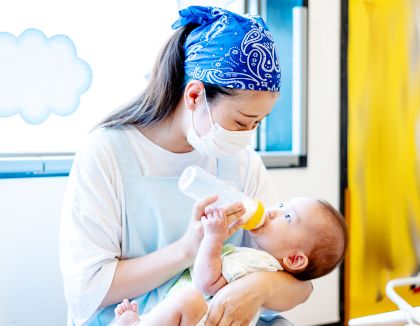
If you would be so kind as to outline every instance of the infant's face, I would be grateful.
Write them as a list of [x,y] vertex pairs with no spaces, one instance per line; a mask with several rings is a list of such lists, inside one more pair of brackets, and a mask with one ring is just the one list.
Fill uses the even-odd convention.
[[298,248],[303,249],[305,245],[311,245],[317,235],[311,232],[314,226],[321,222],[322,210],[319,203],[315,199],[302,197],[296,197],[287,202],[283,202],[277,206],[270,207],[266,209],[265,223],[260,228],[250,231],[251,235],[259,247],[279,259],[287,257],[294,250]]

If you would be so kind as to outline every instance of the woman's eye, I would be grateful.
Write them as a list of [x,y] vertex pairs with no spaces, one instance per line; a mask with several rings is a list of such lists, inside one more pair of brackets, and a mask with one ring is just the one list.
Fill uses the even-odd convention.
[[246,125],[241,123],[237,121],[236,120],[237,125],[239,125],[241,127],[246,127]]

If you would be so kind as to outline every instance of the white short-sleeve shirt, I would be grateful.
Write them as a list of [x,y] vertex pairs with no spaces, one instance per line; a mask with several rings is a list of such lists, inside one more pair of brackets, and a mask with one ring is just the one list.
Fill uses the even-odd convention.
[[[82,324],[88,320],[100,305],[110,287],[121,252],[121,244],[122,234],[121,219],[125,214],[124,186],[112,145],[104,134],[104,129],[99,128],[89,134],[84,145],[76,154],[68,180],[62,211],[60,234],[60,266],[63,275],[65,294],[71,316],[75,324]],[[174,153],[164,149],[153,143],[133,126],[129,126],[124,130],[131,144],[133,152],[140,169],[145,176],[179,176],[188,165],[197,165],[212,173],[216,173],[216,161],[200,154],[196,151],[185,153]],[[276,204],[278,199],[267,172],[258,154],[249,147],[238,154],[240,183],[245,194],[258,198],[266,206]],[[255,246],[246,235],[243,243],[250,246]]]

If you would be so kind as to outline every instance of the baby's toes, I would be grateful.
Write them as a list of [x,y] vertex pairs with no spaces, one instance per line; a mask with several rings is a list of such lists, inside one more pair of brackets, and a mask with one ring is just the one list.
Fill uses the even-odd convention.
[[125,309],[124,311],[123,308],[121,304],[118,304],[116,308],[114,310],[115,316],[118,317],[120,316],[124,313]]
[[129,299],[123,299],[125,300],[121,303],[124,308],[124,311],[129,310],[131,310],[130,307],[131,309],[130,305],[130,301],[127,300]]
[[115,310],[118,310],[118,313],[121,314],[128,310],[130,310],[130,304],[128,300],[126,299],[125,299],[119,304],[118,304]]
[[136,301],[132,301],[131,304],[131,310],[137,314],[138,314],[138,303]]

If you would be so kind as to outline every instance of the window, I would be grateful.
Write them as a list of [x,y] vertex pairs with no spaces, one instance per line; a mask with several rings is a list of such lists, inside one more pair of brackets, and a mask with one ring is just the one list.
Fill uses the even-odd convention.
[[[102,2],[99,9],[96,3],[77,0],[65,5],[49,0],[16,2],[12,0],[5,0],[0,6],[0,177],[23,177],[68,175],[74,154],[91,128],[105,115],[137,95],[145,85],[150,68],[163,42],[172,32],[170,26],[178,18],[177,9],[192,4],[205,5],[208,1],[177,1],[157,0],[143,4],[136,0],[117,2]],[[292,26],[290,15],[288,22],[288,33],[284,32],[277,23],[280,3],[291,10],[290,1],[267,1],[263,10],[277,42],[285,42],[283,47],[291,51],[280,53],[283,77],[282,96],[269,118],[263,123],[258,133],[256,149],[260,150],[267,166],[298,165],[306,153],[304,144],[304,109],[306,101],[298,101],[300,110],[291,110],[292,94],[291,63],[287,68],[282,61],[295,55],[296,51],[306,51],[305,38],[301,38],[301,48],[291,50]],[[225,6],[232,11],[243,12],[250,5],[241,0],[211,1],[212,5]],[[302,54],[302,62],[306,62],[305,52],[297,52]],[[303,21],[298,27],[302,30],[306,28]],[[15,59],[14,64],[10,65],[10,57]],[[303,84],[301,92],[307,94]],[[301,78],[305,80],[302,66]]]
[[272,33],[277,46],[282,75],[281,96],[270,114],[261,125],[258,136],[257,148],[260,152],[267,167],[306,166],[306,156],[307,84],[307,8],[302,0],[267,0],[259,3],[259,11],[266,21]]

